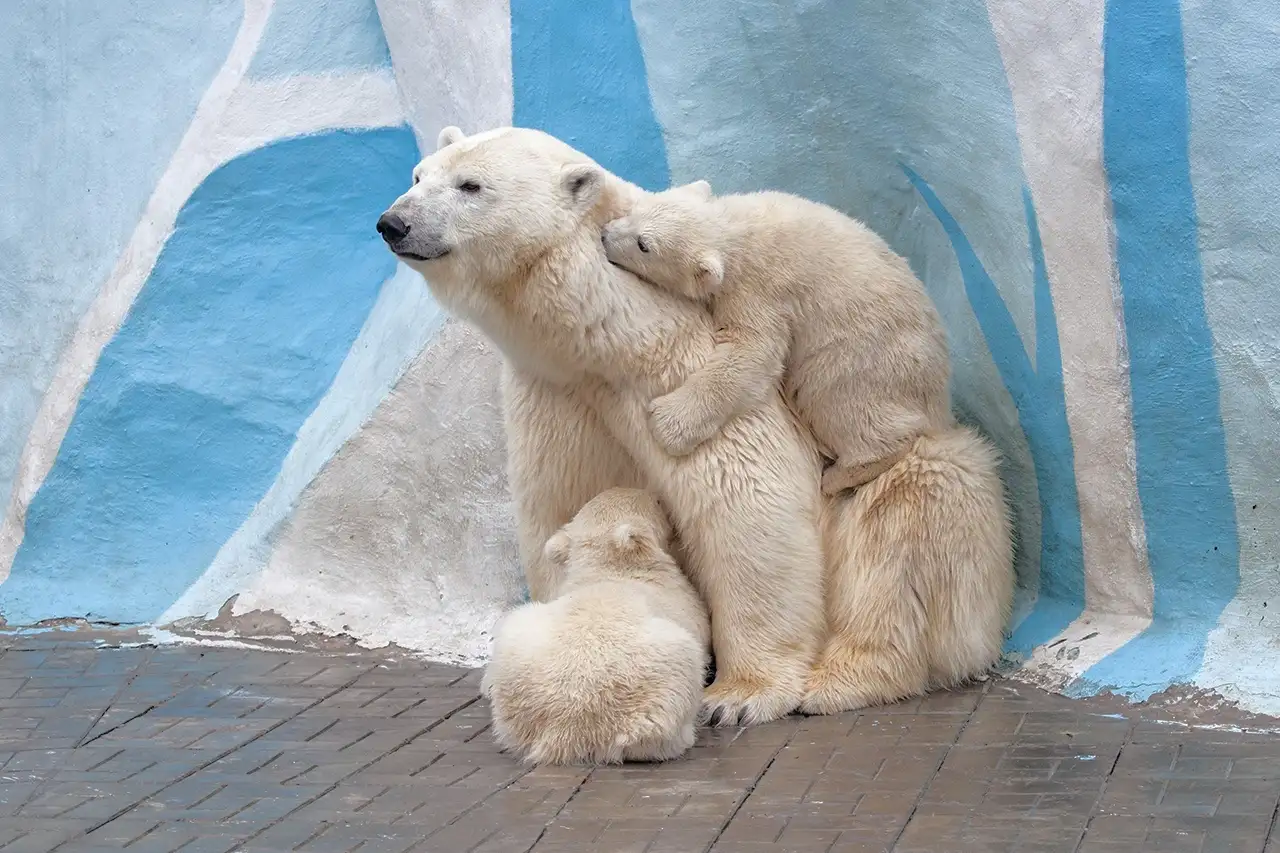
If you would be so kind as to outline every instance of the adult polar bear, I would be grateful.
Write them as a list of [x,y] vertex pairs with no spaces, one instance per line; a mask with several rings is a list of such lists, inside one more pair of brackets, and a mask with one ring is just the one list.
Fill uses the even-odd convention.
[[648,432],[647,402],[678,387],[715,349],[711,319],[703,308],[650,286],[606,262],[600,236],[604,223],[626,212],[641,190],[606,172],[585,155],[539,131],[507,127],[466,137],[456,127],[443,130],[436,151],[414,169],[414,185],[379,219],[378,228],[394,253],[422,274],[444,307],[478,326],[504,353],[504,402],[520,544],[531,595],[540,601],[553,595],[556,576],[541,554],[545,541],[594,495],[611,486],[653,487],[663,496],[680,536],[687,570],[710,607],[718,676],[703,698],[712,719],[724,724],[763,722],[795,710],[827,713],[910,696],[980,674],[997,658],[1013,589],[1010,530],[993,450],[963,427],[918,440],[906,458],[854,495],[822,500],[819,490],[820,459],[777,393],[684,458],[666,455]]

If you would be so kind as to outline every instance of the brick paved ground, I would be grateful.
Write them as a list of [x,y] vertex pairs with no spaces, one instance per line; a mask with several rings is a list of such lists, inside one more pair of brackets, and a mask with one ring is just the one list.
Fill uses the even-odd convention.
[[1130,709],[1100,700],[1071,701],[1003,680],[890,708],[826,718],[795,718],[751,729],[705,732],[690,759],[662,766],[525,770],[495,750],[474,673],[375,653],[305,653],[183,646],[108,648],[129,636],[60,632],[34,636],[0,635],[0,850],[220,853],[231,851],[510,853],[562,851],[768,853],[820,851],[926,853],[1018,851],[1280,853],[1275,817],[1280,789],[1280,737],[1266,732],[1272,721],[1254,721],[1252,731],[1221,724],[1222,713],[1200,714],[1197,726],[1168,723],[1178,709]]

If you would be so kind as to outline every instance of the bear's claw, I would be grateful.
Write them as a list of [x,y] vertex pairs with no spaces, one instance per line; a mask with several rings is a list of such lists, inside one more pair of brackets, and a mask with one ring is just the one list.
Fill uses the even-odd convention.
[[718,679],[704,692],[703,713],[708,725],[715,727],[748,726],[771,721],[785,716],[797,708],[803,693],[798,684],[794,689],[786,685],[737,682],[726,679]]

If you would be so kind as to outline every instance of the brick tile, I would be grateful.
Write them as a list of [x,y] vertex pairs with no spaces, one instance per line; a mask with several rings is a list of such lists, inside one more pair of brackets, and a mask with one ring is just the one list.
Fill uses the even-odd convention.
[[669,764],[598,768],[525,768],[495,750],[475,672],[362,650],[342,655],[191,647],[110,649],[117,635],[67,630],[17,638],[0,630],[0,852],[34,850],[214,853],[279,851],[537,853],[582,851],[832,853],[1066,852],[1280,851],[1280,843],[1266,840],[1280,797],[1280,738],[1257,732],[1168,723],[1161,708],[1115,708],[1104,700],[1071,701],[999,680],[892,706],[832,717],[787,719],[754,728],[705,731],[686,760]]

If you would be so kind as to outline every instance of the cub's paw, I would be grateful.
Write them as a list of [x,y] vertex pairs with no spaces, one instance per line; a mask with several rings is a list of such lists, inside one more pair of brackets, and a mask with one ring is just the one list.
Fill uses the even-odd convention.
[[705,417],[700,417],[701,409],[690,394],[684,393],[682,388],[655,399],[649,404],[650,426],[656,440],[669,453],[674,456],[688,455],[698,446],[715,434],[715,425],[707,423]]
[[895,465],[905,454],[905,448],[900,451],[866,463],[845,464],[842,460],[837,460],[823,471],[821,488],[824,495],[831,497],[847,490],[857,489],[877,479]]
[[785,716],[796,709],[802,697],[802,685],[791,685],[725,677],[716,679],[704,693],[702,718],[707,725],[719,727],[746,726],[772,721]]
[[841,493],[852,487],[850,482],[849,471],[834,464],[823,470],[821,481],[821,490],[824,496],[832,497]]

